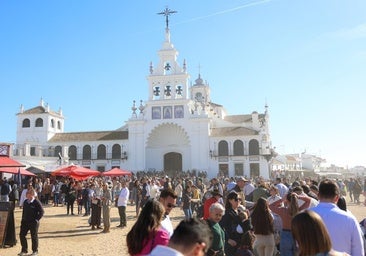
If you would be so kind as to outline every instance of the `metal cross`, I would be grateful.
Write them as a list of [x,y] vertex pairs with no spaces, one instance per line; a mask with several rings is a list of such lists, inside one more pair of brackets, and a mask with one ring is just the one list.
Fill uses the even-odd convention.
[[166,96],[171,96],[171,87],[172,86],[168,85],[164,88],[166,88],[164,91]]
[[166,18],[166,26],[167,30],[169,26],[169,18],[167,18],[171,15],[169,14],[177,13],[177,11],[174,11],[170,10],[167,6],[164,11],[156,14],[160,15],[164,15]]
[[178,85],[176,91],[177,94],[180,95],[181,95],[183,90],[181,85]]
[[154,95],[155,96],[159,96],[160,92],[160,88],[159,87],[155,87],[153,91]]

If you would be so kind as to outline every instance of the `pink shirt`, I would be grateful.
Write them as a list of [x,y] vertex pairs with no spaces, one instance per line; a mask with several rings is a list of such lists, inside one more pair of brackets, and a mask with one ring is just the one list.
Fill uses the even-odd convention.
[[134,255],[137,256],[141,256],[150,254],[151,251],[158,245],[167,245],[169,241],[170,237],[167,231],[161,228],[159,228],[156,232],[154,238],[149,241],[148,242],[139,254]]

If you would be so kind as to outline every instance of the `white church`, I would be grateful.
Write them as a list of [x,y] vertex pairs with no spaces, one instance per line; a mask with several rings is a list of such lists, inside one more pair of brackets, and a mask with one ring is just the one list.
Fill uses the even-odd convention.
[[132,113],[125,126],[115,130],[94,132],[64,132],[65,121],[62,110],[54,111],[41,100],[39,106],[25,110],[22,105],[17,116],[17,130],[16,143],[13,147],[13,157],[27,165],[42,165],[47,170],[55,168],[57,164],[75,164],[101,171],[105,171],[117,167],[135,172],[142,171],[165,171],[172,174],[183,171],[207,172],[208,177],[216,177],[217,175],[254,177],[259,176],[270,178],[269,161],[272,157],[272,148],[269,129],[269,115],[267,105],[261,114],[255,111],[250,114],[236,115],[228,115],[223,106],[211,101],[211,88],[199,75],[195,81],[191,83],[185,60],[178,62],[178,53],[171,41],[167,12],[166,19],[165,37],[161,48],[158,52],[159,60],[157,64],[150,63],[150,72],[147,77],[149,92],[147,101],[133,102]]

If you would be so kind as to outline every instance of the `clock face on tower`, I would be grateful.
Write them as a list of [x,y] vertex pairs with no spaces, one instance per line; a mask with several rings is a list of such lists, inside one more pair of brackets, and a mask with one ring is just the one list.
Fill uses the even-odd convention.
[[195,99],[200,102],[203,100],[203,97],[201,92],[197,92],[195,96]]
[[8,156],[9,154],[9,146],[7,145],[0,145],[0,155],[4,155]]

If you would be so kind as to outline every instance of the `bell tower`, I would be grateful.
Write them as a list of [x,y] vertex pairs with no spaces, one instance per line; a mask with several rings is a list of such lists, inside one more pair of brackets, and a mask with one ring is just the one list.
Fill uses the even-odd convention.
[[172,14],[177,12],[166,8],[163,12],[157,13],[160,15],[164,15],[166,18],[165,39],[160,50],[158,52],[159,60],[158,64],[154,66],[152,62],[150,64],[150,75],[147,77],[149,86],[149,100],[165,100],[188,99],[188,82],[189,76],[187,73],[186,61],[184,60],[182,65],[178,63],[177,58],[179,53],[174,47],[170,40],[169,17]]
[[205,83],[201,77],[200,73],[195,81],[195,83],[190,89],[191,95],[191,99],[197,102],[204,103],[206,104],[207,103],[211,102],[210,93],[210,89],[209,85]]

